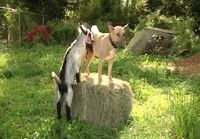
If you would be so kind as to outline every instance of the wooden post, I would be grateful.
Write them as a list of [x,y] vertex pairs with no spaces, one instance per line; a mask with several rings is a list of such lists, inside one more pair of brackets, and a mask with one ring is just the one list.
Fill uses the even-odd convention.
[[45,21],[44,13],[42,17],[43,17],[43,26]]
[[8,27],[8,38],[7,39],[8,45],[11,45],[11,30],[9,26]]
[[21,20],[20,11],[18,15],[19,23],[19,46],[21,46]]

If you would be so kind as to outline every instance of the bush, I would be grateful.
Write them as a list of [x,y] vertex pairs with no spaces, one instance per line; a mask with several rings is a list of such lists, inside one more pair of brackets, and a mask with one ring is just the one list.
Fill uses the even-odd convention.
[[194,35],[192,30],[193,22],[194,20],[192,18],[188,17],[182,18],[184,17],[179,17],[181,18],[174,18],[173,27],[172,25],[171,29],[176,35],[174,39],[173,44],[172,54],[178,51],[178,50],[185,49],[185,48],[188,49],[192,48],[192,45],[194,37],[193,35]]
[[49,32],[47,27],[45,26],[38,26],[34,28],[32,30],[26,34],[25,40],[30,43],[36,43],[43,44],[47,43],[49,36]]
[[100,0],[92,0],[91,2],[87,2],[87,1],[82,3],[79,8],[79,11],[78,12],[81,20],[88,22],[93,22],[100,18],[102,14],[101,15],[101,11]]
[[152,27],[166,29],[170,29],[170,27],[171,27],[173,23],[173,19],[172,17],[168,17],[160,14],[160,10],[157,10],[153,12],[147,16],[141,16],[139,21],[140,21],[138,25],[137,25],[135,29],[136,31],[141,30],[145,27]]
[[71,21],[70,21],[58,20],[60,21],[56,21],[48,22],[48,27],[49,27],[51,32],[50,34],[50,38],[49,42],[55,44],[59,44],[66,43],[73,40],[76,36],[77,32],[78,34],[77,28],[77,24]]
[[96,23],[97,27],[98,27],[99,31],[104,33],[108,32],[108,30],[107,23],[100,20],[99,19]]

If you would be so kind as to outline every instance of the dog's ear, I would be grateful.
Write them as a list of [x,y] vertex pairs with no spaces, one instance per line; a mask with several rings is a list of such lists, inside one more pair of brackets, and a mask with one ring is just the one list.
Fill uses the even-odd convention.
[[125,32],[128,28],[129,24],[125,24],[127,25],[123,26]]
[[111,24],[112,23],[108,23],[107,25],[110,33],[111,32],[112,32],[114,28]]
[[80,30],[86,35],[87,34],[87,30],[85,26],[81,25],[79,25],[79,30],[80,28],[79,33],[80,31]]

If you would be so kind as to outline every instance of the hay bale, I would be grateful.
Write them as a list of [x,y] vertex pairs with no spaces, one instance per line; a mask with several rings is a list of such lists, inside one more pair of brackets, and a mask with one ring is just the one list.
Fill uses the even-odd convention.
[[121,121],[128,119],[128,117],[131,111],[132,107],[132,92],[131,88],[127,82],[117,79],[113,79],[112,83],[109,83],[108,80],[107,76],[103,75],[102,78],[103,81],[100,83],[98,83],[98,75],[96,74],[91,74],[90,77],[86,77],[86,76],[82,78],[82,82],[74,86],[74,96],[72,106],[72,117],[75,117],[81,120],[90,121],[88,122],[94,123],[101,126],[110,127],[117,127]]

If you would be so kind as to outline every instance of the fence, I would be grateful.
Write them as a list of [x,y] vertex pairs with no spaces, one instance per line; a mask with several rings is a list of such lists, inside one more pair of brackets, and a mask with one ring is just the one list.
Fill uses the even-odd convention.
[[43,25],[45,25],[47,22],[49,18],[50,17],[44,14],[40,14],[32,12],[17,10],[19,9],[14,9],[6,7],[0,7],[0,43],[9,44],[16,43],[21,46],[23,40],[26,33],[27,32],[31,30],[34,26]]

